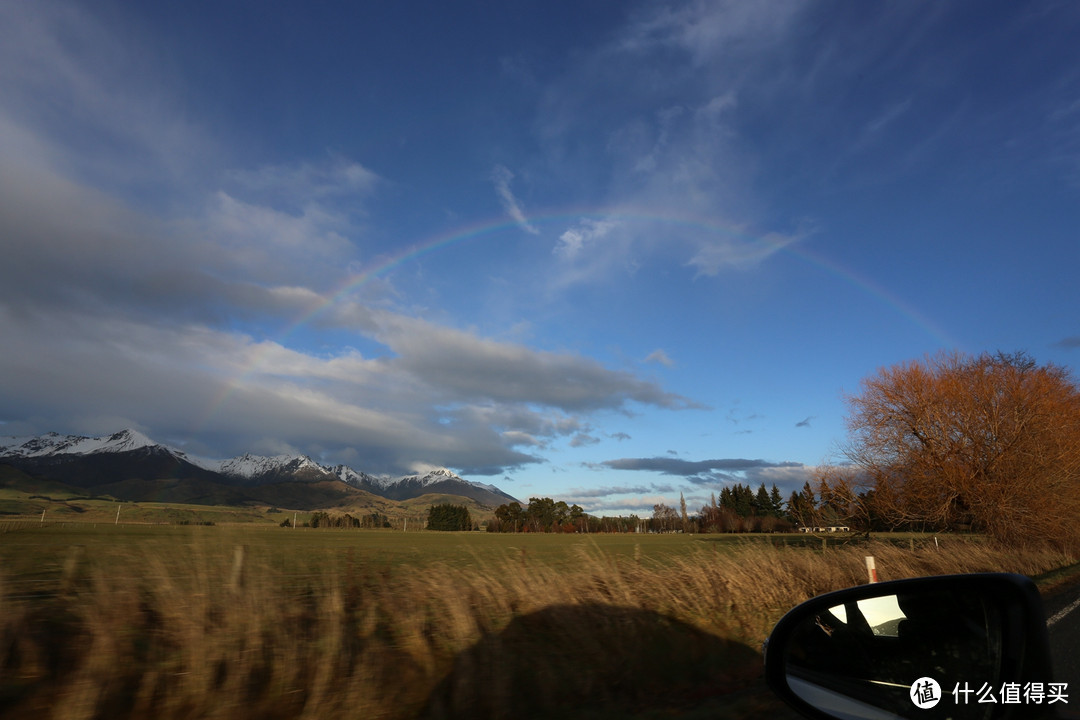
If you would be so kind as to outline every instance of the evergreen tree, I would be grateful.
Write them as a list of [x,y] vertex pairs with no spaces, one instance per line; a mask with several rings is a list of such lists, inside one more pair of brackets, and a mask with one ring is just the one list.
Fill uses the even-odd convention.
[[764,517],[773,517],[771,500],[768,492],[763,482],[756,493],[753,506],[756,515]]
[[784,509],[783,498],[777,486],[773,484],[770,496],[770,510],[772,515],[781,519],[784,515]]
[[754,495],[749,486],[744,486],[740,484],[736,484],[733,490],[736,514],[742,517],[750,517],[753,513],[753,509]]
[[814,494],[807,481],[802,492],[793,491],[788,503],[788,514],[794,522],[805,527],[811,527],[819,525]]
[[432,506],[428,512],[427,526],[428,530],[452,531],[468,531],[474,527],[467,507],[446,503]]

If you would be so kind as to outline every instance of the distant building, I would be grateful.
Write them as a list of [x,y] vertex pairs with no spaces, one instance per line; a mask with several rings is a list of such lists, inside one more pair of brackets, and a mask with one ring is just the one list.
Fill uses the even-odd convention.
[[851,531],[849,526],[816,526],[814,527],[802,527],[798,528],[799,531],[805,533],[826,533],[847,532]]

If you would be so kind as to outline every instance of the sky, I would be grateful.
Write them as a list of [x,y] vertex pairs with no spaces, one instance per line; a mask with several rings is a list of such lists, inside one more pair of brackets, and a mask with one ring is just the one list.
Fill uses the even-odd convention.
[[640,2],[616,0],[429,3],[0,1],[0,435],[105,434],[132,427],[163,443],[209,458],[297,453],[374,474],[404,474],[443,466],[521,498],[553,496],[597,513],[647,513],[659,502],[696,509],[732,483],[799,488],[821,463],[843,461],[848,397],[881,368],[942,352],[1019,351],[1074,370],[1080,360],[1080,237],[1080,6],[1067,2]]

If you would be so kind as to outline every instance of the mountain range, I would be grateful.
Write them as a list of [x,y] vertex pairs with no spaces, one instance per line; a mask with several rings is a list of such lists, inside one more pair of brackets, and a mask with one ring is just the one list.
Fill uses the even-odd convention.
[[101,438],[50,433],[36,437],[0,437],[0,465],[8,465],[30,476],[126,500],[231,505],[262,503],[298,509],[312,509],[363,501],[363,496],[370,494],[393,501],[403,501],[430,494],[464,497],[491,508],[516,499],[492,485],[468,481],[443,468],[428,473],[396,477],[374,476],[343,465],[330,466],[322,464],[305,455],[259,456],[248,454],[225,460],[208,460],[156,442],[136,430],[127,429]]

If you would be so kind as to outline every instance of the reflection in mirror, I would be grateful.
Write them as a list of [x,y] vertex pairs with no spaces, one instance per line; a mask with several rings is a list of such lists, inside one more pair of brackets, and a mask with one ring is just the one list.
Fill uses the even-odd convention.
[[985,718],[988,708],[984,705],[957,706],[951,699],[925,711],[915,707],[910,695],[912,684],[924,676],[936,679],[942,694],[948,694],[960,682],[979,687],[983,682],[998,684],[1001,664],[1002,612],[993,599],[945,590],[928,592],[918,591],[867,598],[830,607],[808,617],[796,627],[786,648],[787,685],[803,700],[838,717],[862,720],[889,720],[918,712],[920,717]]
[[[896,594],[879,597],[869,598],[856,601],[856,605],[859,612],[866,621],[874,635],[883,635],[891,637],[898,637],[898,623],[906,617],[899,606]],[[843,605],[838,605],[828,610],[843,623],[847,623],[846,611]]]

